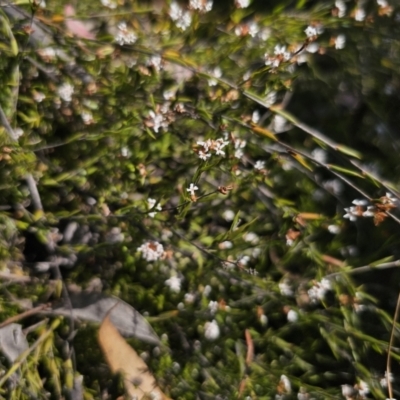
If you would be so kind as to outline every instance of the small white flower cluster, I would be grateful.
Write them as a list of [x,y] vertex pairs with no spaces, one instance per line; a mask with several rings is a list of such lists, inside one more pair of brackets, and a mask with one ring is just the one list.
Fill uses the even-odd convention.
[[181,289],[182,280],[179,277],[175,276],[171,276],[170,278],[165,281],[166,286],[168,286],[171,291],[177,293],[179,293]]
[[171,18],[175,23],[176,26],[180,29],[184,31],[185,30],[191,25],[192,19],[191,13],[188,11],[183,10],[179,5],[179,4],[174,1],[170,3],[170,7],[169,14]]
[[111,9],[115,9],[117,7],[117,3],[115,1],[109,0],[100,0],[102,5]]
[[220,329],[215,319],[211,322],[207,322],[204,327],[204,335],[206,339],[212,341],[217,339],[220,335]]
[[342,217],[347,218],[351,221],[356,221],[358,216],[359,217],[368,217],[372,216],[369,211],[365,211],[364,207],[368,205],[368,201],[364,199],[358,200],[360,199],[356,199],[352,201],[353,206],[344,209],[347,213]]
[[165,253],[164,249],[162,245],[156,241],[148,241],[141,245],[138,249],[136,250],[142,253],[142,257],[147,261],[156,261],[164,257]]
[[391,193],[387,192],[384,196],[380,197],[373,205],[369,205],[368,201],[364,199],[360,200],[353,200],[352,204],[355,205],[345,209],[346,213],[343,218],[347,218],[351,221],[357,220],[357,217],[373,217],[375,225],[377,225],[383,221],[387,216],[386,212],[390,211],[392,209],[397,207],[397,200]]
[[157,211],[161,211],[162,209],[160,203],[156,204],[158,202],[154,199],[150,198],[149,197],[147,201],[148,205],[148,209],[150,210],[154,208],[154,211],[148,213],[149,217],[154,218],[157,213]]
[[350,384],[341,385],[342,391],[342,395],[347,399],[345,400],[355,399],[353,398],[365,399],[366,397],[370,392],[369,386],[368,385],[365,381],[361,380],[359,380],[361,381],[357,384],[353,386],[349,385]]
[[66,102],[70,102],[72,99],[72,95],[74,92],[74,86],[69,83],[65,82],[67,83],[63,83],[57,90],[57,93],[62,100]]
[[174,112],[170,110],[170,104],[171,103],[167,102],[162,105],[157,105],[155,112],[152,109],[149,113],[145,123],[146,126],[151,127],[157,134],[161,127],[164,131],[168,128],[169,124],[174,121]]
[[235,32],[234,30],[236,36],[240,36],[241,37],[249,35],[252,37],[257,37],[255,36],[259,33],[260,29],[258,25],[255,21],[251,21],[251,22],[241,24],[237,26],[236,25]]
[[307,292],[310,299],[310,302],[315,304],[322,300],[325,296],[327,292],[331,291],[332,289],[331,281],[329,279],[323,278],[320,282],[314,281],[313,285]]
[[235,0],[235,4],[236,8],[247,8],[250,4],[250,0]]
[[229,141],[225,141],[223,138],[219,138],[215,140],[209,139],[205,141],[197,141],[197,144],[199,147],[196,151],[198,155],[201,160],[205,161],[211,157],[212,155],[211,151],[213,151],[215,155],[225,156],[225,151],[224,153],[223,148],[229,144]]
[[117,27],[118,28],[118,32],[116,36],[115,37],[115,41],[121,46],[125,45],[126,44],[131,44],[135,43],[137,39],[137,35],[132,31],[128,28],[126,22],[120,22]]
[[213,4],[213,0],[190,0],[189,7],[190,9],[197,10],[204,13],[211,11]]
[[267,53],[265,55],[265,65],[270,66],[274,68],[278,68],[282,62],[289,61],[291,57],[291,53],[286,50],[286,46],[280,45],[276,45],[274,49],[274,55],[272,56]]
[[234,153],[234,157],[240,159],[243,157],[244,153],[244,149],[247,143],[245,140],[241,139],[235,139],[234,144],[235,151]]

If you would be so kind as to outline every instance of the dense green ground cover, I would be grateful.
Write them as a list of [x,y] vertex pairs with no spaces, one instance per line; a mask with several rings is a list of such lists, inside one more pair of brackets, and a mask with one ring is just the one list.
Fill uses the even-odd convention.
[[[81,288],[87,296],[115,296],[134,307],[151,325],[162,343],[150,344],[136,338],[127,339],[147,362],[165,393],[173,399],[272,399],[385,398],[398,396],[398,324],[389,347],[399,287],[399,200],[400,9],[383,0],[373,1],[236,1],[145,2],[104,0],[69,4],[50,0],[46,3],[1,3],[0,109],[0,210],[1,320],[47,303],[64,306],[64,317],[36,308],[15,327],[24,329],[30,348],[10,356],[2,339],[2,395],[12,399],[114,399],[123,394],[123,384],[111,375],[96,339],[98,325],[83,317],[70,321],[78,306],[70,303]],[[389,386],[385,377],[389,348],[393,378]],[[20,368],[9,380],[11,364]]]

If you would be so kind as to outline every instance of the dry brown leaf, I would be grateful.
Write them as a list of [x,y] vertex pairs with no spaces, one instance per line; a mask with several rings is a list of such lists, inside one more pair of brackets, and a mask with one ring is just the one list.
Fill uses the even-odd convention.
[[166,400],[168,399],[157,385],[155,379],[148,369],[147,365],[137,353],[124,339],[119,333],[110,320],[110,310],[105,317],[100,327],[98,337],[99,343],[104,355],[111,370],[114,373],[120,372],[123,376],[126,390],[130,397],[142,400],[146,399],[150,394],[154,399]]

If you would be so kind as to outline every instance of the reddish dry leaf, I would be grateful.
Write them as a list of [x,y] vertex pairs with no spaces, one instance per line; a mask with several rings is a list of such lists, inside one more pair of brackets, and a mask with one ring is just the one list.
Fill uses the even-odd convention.
[[246,363],[249,367],[254,357],[254,344],[249,330],[247,328],[245,331],[245,335],[247,347]]
[[155,379],[148,369],[147,365],[137,353],[124,339],[119,333],[110,320],[110,310],[107,314],[102,323],[99,330],[98,338],[100,346],[110,368],[113,373],[121,372],[124,377],[124,382],[126,390],[132,399],[135,395],[139,399],[144,400],[148,394],[155,398],[164,400],[168,399],[157,385]]

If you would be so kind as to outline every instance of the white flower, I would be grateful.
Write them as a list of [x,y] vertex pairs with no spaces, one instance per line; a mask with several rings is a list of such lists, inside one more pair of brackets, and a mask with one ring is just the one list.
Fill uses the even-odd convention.
[[220,329],[215,319],[211,322],[207,322],[204,327],[204,334],[206,339],[212,341],[217,339],[220,335]]
[[210,309],[211,314],[214,314],[218,311],[219,305],[217,301],[213,301],[211,300],[208,305],[209,311]]
[[357,395],[357,392],[355,388],[350,385],[346,384],[345,385],[341,385],[342,391],[342,395],[347,398],[351,398],[356,395]]
[[121,148],[121,156],[124,157],[130,157],[132,154],[128,147],[124,146],[122,147]]
[[189,6],[191,9],[198,10],[202,12],[207,12],[211,11],[213,5],[213,1],[211,0],[190,0]]
[[186,293],[184,296],[184,301],[187,303],[192,304],[195,300],[195,296],[196,298],[195,294],[191,293]]
[[38,52],[41,57],[46,60],[53,60],[57,56],[58,50],[55,49],[51,47],[48,47],[40,49],[39,48]]
[[255,22],[253,21],[248,24],[248,33],[251,37],[255,37],[258,33],[260,29],[259,28],[258,24]]
[[148,208],[149,210],[155,208],[156,211],[149,212],[148,215],[152,218],[154,218],[157,213],[157,211],[161,211],[162,209],[161,205],[158,203],[156,206],[156,200],[151,198],[148,198],[147,202],[148,204]]
[[250,0],[235,0],[235,6],[238,8],[247,8],[250,4]]
[[142,256],[145,260],[150,261],[155,261],[163,257],[165,253],[162,244],[159,243],[155,241],[150,241],[141,245],[137,250],[138,251],[142,253]]
[[246,266],[250,260],[250,257],[247,255],[246,255],[242,256],[242,257],[238,259],[237,263],[243,265],[241,266]]
[[279,115],[274,115],[271,125],[273,130],[277,133],[281,133],[287,131],[291,128],[292,125],[288,123],[288,121],[283,117]]
[[214,146],[215,154],[218,155],[225,156],[225,152],[222,150],[229,142],[222,141],[221,142],[219,138],[215,143],[215,148]]
[[266,326],[268,323],[268,317],[264,314],[263,313],[260,317],[260,321],[261,325]]
[[308,45],[305,50],[310,53],[315,53],[319,50],[319,46],[320,47],[318,43],[314,42],[313,42],[309,44]]
[[311,153],[311,154],[316,161],[324,164],[327,160],[327,152],[324,150],[320,148],[315,148]]
[[291,393],[292,389],[291,390],[291,385],[290,381],[286,375],[281,375],[280,379],[280,383],[282,383],[286,393]]
[[324,278],[319,282],[314,282],[314,283],[313,287],[308,290],[308,295],[310,299],[311,303],[316,303],[323,299],[325,297],[326,293],[332,289],[331,282],[329,279]]
[[292,310],[290,310],[287,314],[287,320],[292,323],[299,321],[298,320],[298,313],[296,311]]
[[289,281],[286,278],[285,280],[279,283],[278,286],[280,290],[280,292],[283,296],[292,297],[294,294],[294,292],[291,286]]
[[223,250],[227,249],[231,249],[233,246],[232,242],[228,241],[223,241],[225,242],[220,243],[218,247]]
[[195,184],[191,183],[189,187],[185,190],[190,193],[191,196],[195,196],[195,191],[197,191],[199,189]]
[[275,91],[270,91],[266,96],[263,103],[267,107],[269,107],[275,103],[277,99],[277,92]]
[[342,0],[336,0],[335,3],[335,5],[338,10],[338,17],[341,18],[345,16],[346,10],[346,5],[344,1]]
[[118,28],[118,32],[115,38],[115,41],[121,46],[125,44],[131,44],[135,43],[137,39],[137,35],[132,31],[128,29],[126,22],[120,22],[117,27]]
[[181,285],[182,281],[179,277],[175,276],[171,276],[168,280],[165,281],[165,283],[170,289],[172,291],[176,293],[179,293],[181,289]]
[[382,387],[386,388],[388,385],[388,379],[391,384],[394,380],[394,377],[392,373],[387,374],[387,371],[385,371],[385,377],[380,380],[380,383]]
[[93,123],[94,122],[92,113],[87,111],[85,111],[81,113],[81,117],[85,125],[89,125]]
[[305,32],[308,38],[313,38],[317,36],[318,34],[317,30],[316,28],[312,26],[308,26],[305,30],[304,32]]
[[107,7],[111,9],[115,9],[117,7],[117,3],[111,0],[100,0],[103,6]]
[[260,119],[260,112],[257,110],[256,110],[252,113],[252,117],[251,119],[253,123],[258,123]]
[[59,94],[60,98],[66,102],[70,102],[72,99],[72,95],[74,92],[74,86],[69,83],[65,82],[67,83],[63,83],[57,90],[58,96]]
[[212,156],[211,155],[210,153],[207,153],[201,150],[199,150],[198,153],[199,158],[203,160],[204,161],[205,161]]
[[328,226],[328,231],[332,234],[339,234],[341,230],[339,226],[337,225],[332,224]]
[[234,157],[239,159],[242,158],[244,153],[243,150],[247,143],[245,140],[239,139],[235,139],[234,144],[235,149],[234,156]]
[[217,79],[211,78],[208,81],[209,86],[216,86],[218,82],[218,78],[221,78],[222,74],[222,70],[218,67],[215,67],[213,71],[210,72],[211,75]]
[[24,131],[19,127],[17,127],[13,129],[13,136],[17,141],[24,133]]
[[179,4],[174,1],[170,4],[170,9],[169,14],[171,18],[175,23],[178,28],[182,30],[185,30],[191,25],[192,19],[191,13],[188,11],[184,11],[179,5]]
[[258,170],[262,170],[265,169],[265,161],[262,161],[258,160],[254,165],[254,169]]
[[34,91],[33,94],[33,98],[37,103],[41,103],[46,97],[44,93],[40,92],[38,92]]
[[151,66],[158,72],[162,69],[162,60],[161,56],[157,55],[154,55],[149,59],[147,64]]
[[355,20],[359,22],[364,21],[365,17],[366,17],[366,13],[364,9],[362,8],[357,8],[355,12],[355,17],[354,15]]
[[361,380],[358,385],[359,393],[362,397],[366,397],[370,392],[369,386],[365,381]]
[[149,121],[153,129],[157,134],[160,128],[167,129],[168,127],[168,123],[163,114],[157,112],[157,113],[152,110],[149,113]]
[[212,290],[211,286],[210,285],[206,285],[203,291],[203,295],[206,297],[208,297]]
[[234,214],[233,210],[228,209],[226,210],[222,213],[222,217],[228,222],[234,221],[233,220],[235,216],[235,212]]
[[257,244],[259,241],[259,237],[256,233],[252,232],[249,232],[245,234],[243,238],[244,240],[244,241],[248,242],[252,244]]
[[335,49],[343,49],[345,47],[346,41],[346,36],[343,34],[341,34],[337,36],[334,42],[335,44]]

